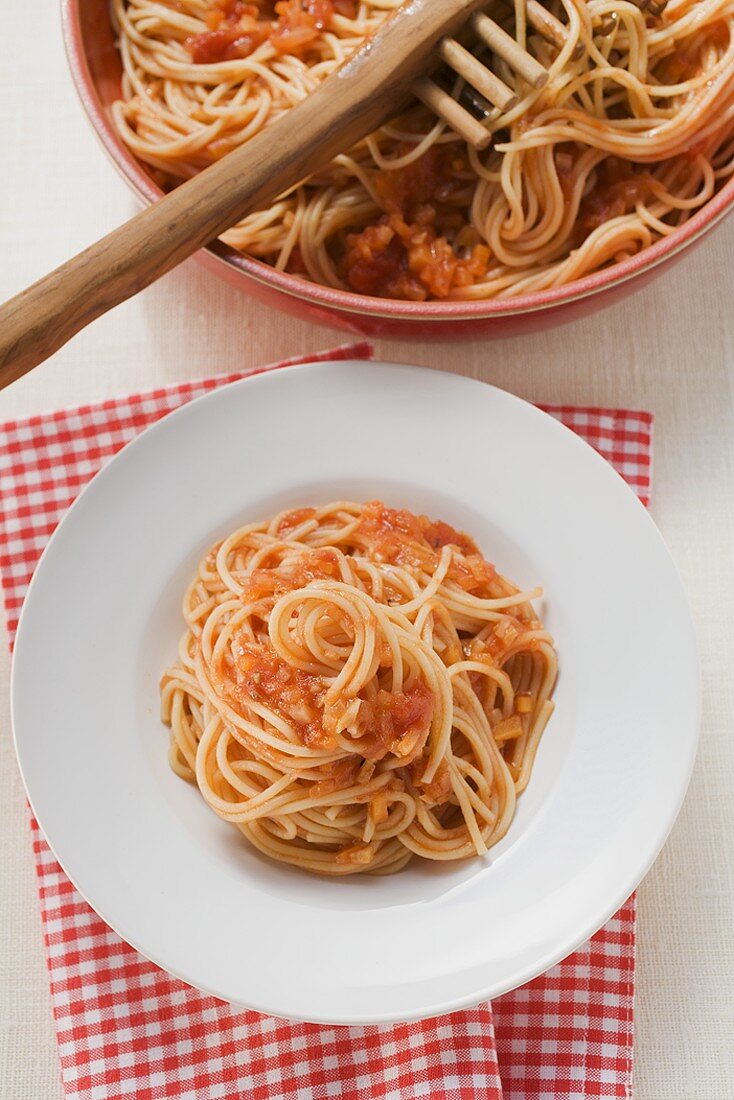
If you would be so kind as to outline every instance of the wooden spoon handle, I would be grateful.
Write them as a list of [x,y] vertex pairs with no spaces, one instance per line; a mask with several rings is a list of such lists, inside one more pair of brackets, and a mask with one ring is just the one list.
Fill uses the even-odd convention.
[[436,45],[442,34],[453,33],[484,0],[408,0],[356,53],[309,96],[259,134],[0,307],[0,389],[39,364],[95,318],[138,292],[240,219],[249,209],[282,193],[373,130],[399,110],[416,75],[430,70],[436,63]]
[[[0,387],[5,386],[41,362],[101,314],[140,291],[232,225],[261,200],[270,199],[309,174],[335,151],[322,96],[315,93],[243,146],[182,185],[0,307]],[[303,140],[293,141],[294,132]]]
[[[185,183],[0,307],[0,387],[5,386],[47,358],[79,331],[106,311],[137,293],[232,225],[263,197],[272,197],[307,174],[313,156],[304,145],[284,147],[280,141],[286,120],[281,120],[265,134],[258,135],[243,148]],[[298,128],[304,127],[303,112],[311,119],[315,106],[307,100],[291,112],[299,117]],[[237,160],[237,174],[233,174],[231,160]]]

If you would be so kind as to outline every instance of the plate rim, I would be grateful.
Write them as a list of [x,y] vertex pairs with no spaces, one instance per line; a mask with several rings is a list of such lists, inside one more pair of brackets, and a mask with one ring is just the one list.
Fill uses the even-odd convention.
[[[516,989],[566,958],[598,931],[632,895],[658,857],[680,813],[693,774],[700,738],[702,703],[702,683],[699,644],[683,581],[676,563],[648,509],[617,469],[578,433],[530,401],[493,384],[466,375],[413,364],[378,360],[314,360],[256,372],[216,387],[189,400],[149,424],[122,447],[86,482],[55,528],[37,562],[21,606],[11,658],[10,705],[13,746],[26,797],[42,835],[59,865],[87,904],[127,944],[169,974],[193,988],[237,1006],[273,1016],[328,1026],[368,1025],[425,1019],[469,1007]],[[635,861],[635,871],[630,871],[610,902],[596,907],[597,916],[535,961],[515,971],[507,981],[431,1004],[410,1013],[384,1011],[354,1015],[342,1011],[338,1015],[304,1014],[254,1000],[232,1001],[231,994],[188,977],[180,968],[174,969],[126,932],[91,898],[91,891],[80,887],[48,836],[28,785],[17,728],[18,652],[23,650],[23,629],[35,584],[50,550],[62,537],[62,533],[77,505],[96,483],[103,480],[116,461],[164,423],[188,415],[205,403],[222,399],[222,394],[237,388],[269,386],[287,377],[291,371],[325,373],[335,369],[347,371],[356,367],[358,371],[403,370],[451,379],[450,385],[463,384],[469,390],[479,387],[553,425],[553,429],[570,441],[612,479],[622,483],[631,504],[642,516],[676,579],[681,608],[685,610],[689,634],[688,641],[695,659],[695,676],[691,675],[695,720],[687,745],[685,773],[671,813],[648,844],[642,846],[649,854]]]

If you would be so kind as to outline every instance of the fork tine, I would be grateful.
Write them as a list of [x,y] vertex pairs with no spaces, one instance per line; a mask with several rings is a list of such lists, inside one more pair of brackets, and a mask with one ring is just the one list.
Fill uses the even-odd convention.
[[[535,30],[545,39],[560,50],[565,46],[568,38],[568,32],[562,23],[536,0],[527,0],[526,10],[528,20]],[[577,43],[571,58],[575,60],[581,56],[584,48],[582,43]]]
[[[482,149],[492,141],[492,135],[487,126],[478,120],[477,114],[482,115],[485,121],[511,109],[518,103],[518,95],[483,62],[456,39],[448,36],[441,39],[437,51],[441,60],[464,81],[462,90],[450,92],[438,82],[427,78],[418,79],[412,89],[415,95],[475,148]],[[471,20],[471,27],[481,42],[479,54],[488,50],[496,57],[505,62],[510,69],[535,89],[541,89],[548,81],[548,74],[544,67],[515,41],[504,29],[484,14],[476,13]],[[565,43],[564,29],[557,20],[553,21],[558,34]],[[475,112],[466,109],[459,99]],[[538,0],[530,0],[539,8]]]
[[440,43],[439,52],[442,59],[456,72],[490,102],[504,112],[512,108],[518,101],[517,95],[502,81],[453,38],[445,38]]
[[518,44],[505,30],[483,13],[473,15],[472,22],[474,30],[487,46],[533,87],[538,91],[547,83],[548,74],[544,67]]
[[422,78],[415,82],[412,88],[414,94],[428,107],[475,148],[480,150],[486,147],[492,140],[492,134],[468,111],[462,106],[446,91],[427,78]]

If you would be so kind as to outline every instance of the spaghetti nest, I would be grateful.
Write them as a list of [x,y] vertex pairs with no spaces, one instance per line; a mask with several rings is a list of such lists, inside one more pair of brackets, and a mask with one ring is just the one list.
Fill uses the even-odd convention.
[[[485,120],[495,137],[495,146],[480,155],[421,106],[413,107],[267,207],[251,213],[223,236],[231,246],[312,281],[368,295],[401,299],[483,299],[529,293],[563,285],[639,251],[672,232],[711,198],[734,172],[734,0],[670,0],[662,14],[647,0],[544,0],[544,7],[563,24],[560,45],[549,41],[533,27],[527,0],[498,1],[489,9],[495,19],[546,67],[550,79],[541,91],[531,88],[498,57],[488,58],[493,69],[517,95],[516,105]],[[399,5],[399,0],[130,0],[112,0],[124,69],[121,99],[112,112],[121,137],[166,188],[190,176],[248,140],[310,93]]]
[[495,571],[468,537],[444,523],[372,503],[339,503],[285,512],[268,521],[240,528],[206,554],[183,602],[187,629],[180,646],[179,663],[164,674],[161,686],[163,720],[171,726],[170,764],[178,774],[194,782],[209,806],[267,856],[320,874],[387,873],[399,870],[414,856],[435,860],[453,860],[483,854],[508,831],[518,794],[527,784],[539,739],[550,714],[557,665],[552,640],[529,603],[541,591],[522,592]]

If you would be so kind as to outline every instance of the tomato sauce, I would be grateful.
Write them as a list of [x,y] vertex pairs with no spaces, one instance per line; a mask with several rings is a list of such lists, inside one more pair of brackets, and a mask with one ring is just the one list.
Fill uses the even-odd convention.
[[662,82],[668,84],[684,83],[700,74],[702,67],[702,52],[706,46],[714,46],[719,52],[723,52],[729,44],[730,34],[727,23],[722,19],[705,28],[705,35],[698,36],[687,46],[678,44],[673,52],[662,61],[660,75]]
[[285,269],[290,273],[304,276],[308,276],[308,270],[300,248],[297,244],[292,250]]
[[[502,667],[507,656],[519,638],[530,630],[542,629],[542,625],[537,619],[521,620],[507,612],[496,624],[491,635],[486,642],[475,641],[470,644],[466,653],[467,659],[483,661],[493,666]],[[531,638],[524,641],[523,646],[524,651],[531,651],[537,648],[538,644],[537,640]]]
[[447,577],[468,592],[481,595],[496,576],[496,569],[480,555],[472,539],[442,521],[431,521],[425,516],[417,516],[409,511],[390,509],[378,501],[366,503],[356,534],[367,550],[384,562],[422,569],[429,573],[434,572],[438,564],[440,548],[453,544],[459,551],[461,556],[453,555]]
[[278,526],[277,530],[279,534],[286,534],[294,529],[307,520],[312,518],[315,514],[315,509],[312,507],[307,507],[294,510],[283,516]]
[[336,0],[337,7],[332,0],[279,0],[269,12],[267,6],[244,2],[240,0],[215,0],[206,16],[207,32],[187,38],[185,44],[195,64],[209,64],[245,58],[265,42],[269,42],[278,53],[300,55],[306,53],[317,41],[330,24],[336,9],[342,14],[355,13],[350,0]]
[[442,759],[432,780],[425,782],[422,777],[425,770],[426,763],[425,759],[421,758],[408,765],[407,771],[413,786],[417,788],[420,793],[421,800],[430,806],[440,805],[448,800],[452,792],[451,778],[448,766],[445,759]]
[[585,195],[581,203],[576,224],[577,239],[580,243],[595,229],[612,219],[631,212],[639,202],[649,196],[651,179],[649,174],[630,163],[610,156],[597,167],[597,178],[591,190]]
[[334,10],[331,0],[280,0],[274,5],[278,17],[270,36],[270,42],[277,52],[297,55],[305,51],[317,41],[322,33],[330,24]]
[[[303,744],[315,748],[334,748],[335,740],[324,724],[324,705],[326,689],[321,678],[295,668],[283,660],[271,647],[243,640],[235,642],[233,695],[242,706],[257,702],[266,706],[294,725]],[[391,753],[407,760],[421,752],[427,738],[435,706],[434,696],[428,687],[421,682],[410,689],[393,693],[381,689],[373,700],[362,700],[357,718],[357,736],[354,742],[356,756],[333,768],[323,780],[322,793],[354,783],[361,759],[376,761]]]
[[419,517],[419,523],[422,529],[423,536],[434,549],[442,548],[447,545],[456,545],[463,554],[477,553],[476,545],[471,538],[462,532],[458,531],[450,525],[442,521],[429,521],[424,517]]
[[360,755],[369,760],[380,760],[389,753],[401,757],[408,758],[421,751],[427,738],[435,706],[434,696],[426,685],[421,682],[406,691],[391,693],[381,689],[373,701],[362,701],[357,721],[358,730],[361,735],[354,741]]
[[340,575],[338,560],[333,550],[325,548],[306,552],[288,566],[281,565],[276,569],[261,568],[253,570],[248,576],[241,597],[244,602],[248,603],[271,597],[276,599],[286,593],[306,586],[316,580],[339,579]]
[[355,540],[377,559],[389,563],[416,567],[433,571],[438,560],[435,550],[424,537],[419,517],[408,511],[389,508],[379,501],[373,501],[363,505],[362,516],[355,532]]
[[301,742],[310,747],[322,748],[333,747],[333,739],[323,726],[322,719],[324,698],[326,691],[320,678],[293,667],[281,659],[272,648],[246,641],[235,642],[235,694],[239,702],[246,705],[252,701],[262,703],[296,726]]
[[353,756],[339,760],[323,768],[324,777],[311,786],[309,794],[314,797],[329,794],[352,786],[356,783],[361,764],[359,757]]
[[[463,207],[470,194],[471,186],[459,177],[459,173],[467,170],[466,160],[449,147],[433,145],[422,156],[395,170],[384,170],[376,173],[373,182],[383,210],[388,213],[399,213],[409,221],[418,220],[422,208],[429,206],[437,210],[448,206]],[[400,144],[395,152],[396,158],[410,153],[413,147],[408,144]],[[448,211],[441,209],[444,217]]]
[[[465,210],[471,199],[473,187],[460,177],[467,167],[464,159],[448,146],[433,146],[420,157],[400,169],[377,172],[372,181],[384,213],[376,223],[348,236],[341,264],[342,273],[353,290],[368,295],[421,301],[429,297],[446,298],[455,287],[468,286],[487,273],[490,257],[489,248],[477,243],[465,256],[458,255],[445,235],[465,224]],[[398,155],[411,149],[408,145],[398,149]]]

